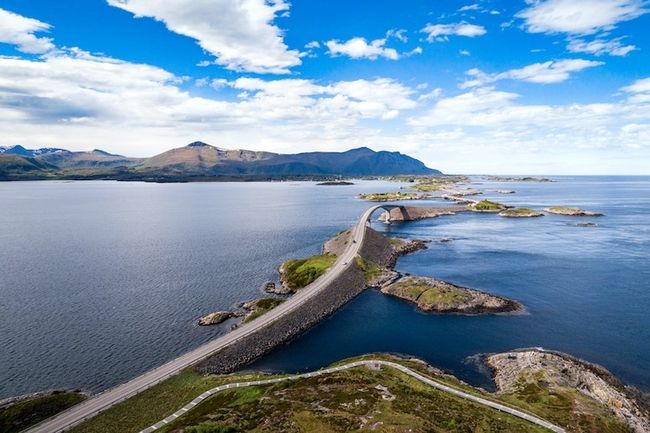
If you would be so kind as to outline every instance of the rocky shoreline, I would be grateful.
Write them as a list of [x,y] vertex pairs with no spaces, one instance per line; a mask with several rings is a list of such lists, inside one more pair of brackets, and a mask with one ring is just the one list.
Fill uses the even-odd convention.
[[[594,401],[621,421],[636,433],[646,433],[650,431],[650,396],[630,387],[625,386],[603,367],[577,358],[565,353],[534,348],[514,350],[510,352],[484,355],[485,362],[491,368],[498,395],[517,395],[523,392],[530,392],[526,389],[531,386],[541,386],[544,391],[562,395],[568,390],[574,390]],[[580,399],[576,398],[574,405],[583,415],[598,416],[598,407],[592,408],[584,405],[580,406]]]
[[512,314],[524,312],[524,306],[517,301],[476,290],[459,286],[443,281],[425,277],[406,276],[381,287],[380,291],[385,294],[397,297],[415,305],[422,311],[449,314],[479,315],[486,314]]

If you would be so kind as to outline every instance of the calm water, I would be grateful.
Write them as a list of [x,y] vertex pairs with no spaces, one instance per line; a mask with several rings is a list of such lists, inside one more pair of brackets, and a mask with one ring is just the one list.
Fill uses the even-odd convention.
[[[260,296],[262,283],[276,277],[275,268],[283,259],[315,253],[330,235],[351,224],[369,204],[352,198],[358,192],[397,189],[394,183],[362,182],[350,187],[320,187],[310,183],[154,184],[98,182],[26,182],[0,184],[0,393],[1,397],[55,387],[82,388],[96,392],[126,380],[227,331],[229,325],[202,329],[193,324],[200,315]],[[606,217],[588,220],[548,215],[539,219],[512,220],[484,214],[467,214],[390,226],[374,225],[396,236],[430,239],[454,238],[449,244],[432,242],[429,249],[400,259],[398,270],[433,277],[519,299],[528,307],[528,315],[477,317],[423,315],[409,305],[369,290],[313,330],[254,364],[254,369],[303,370],[319,367],[341,358],[377,350],[417,355],[476,384],[487,386],[489,380],[467,357],[477,353],[537,345],[565,351],[605,365],[624,380],[650,390],[650,188],[650,178],[563,178],[555,184],[483,184],[476,187],[516,189],[516,195],[485,194],[504,202],[539,208],[555,204],[571,204],[606,213]],[[595,228],[575,227],[572,223],[593,220],[600,225]]]

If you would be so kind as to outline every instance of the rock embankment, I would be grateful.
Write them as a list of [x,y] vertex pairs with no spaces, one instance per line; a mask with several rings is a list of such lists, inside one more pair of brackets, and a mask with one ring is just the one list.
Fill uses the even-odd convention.
[[[625,387],[610,373],[602,367],[578,359],[564,353],[547,351],[539,349],[523,349],[515,351],[485,356],[487,364],[492,368],[494,379],[499,394],[508,394],[519,395],[525,393],[529,396],[531,387],[539,387],[543,390],[572,398],[568,390],[575,390],[603,406],[620,420],[626,423],[633,432],[640,433],[650,432],[650,413],[647,403],[635,396],[639,392]],[[598,416],[598,412],[587,407],[577,399],[573,404],[575,411],[580,411],[593,417]]]
[[396,222],[413,221],[430,218],[434,218],[447,215],[454,215],[459,212],[464,212],[468,210],[465,206],[403,206],[402,207],[392,209],[383,213],[379,218],[380,221],[387,222]]
[[381,292],[413,303],[421,310],[427,312],[464,314],[471,315],[505,313],[514,313],[523,311],[523,307],[519,302],[480,291],[459,286],[443,281],[425,277],[408,276],[381,288]]
[[[235,343],[226,347],[197,365],[197,370],[202,373],[229,373],[267,353],[279,345],[285,343],[306,331],[337,310],[346,303],[367,288],[366,278],[363,271],[355,263],[344,270],[330,285],[327,289],[308,299],[289,314],[284,315],[265,327],[240,339]],[[384,267],[394,262],[396,253],[387,238],[370,228],[366,228],[365,240],[360,251],[360,255],[365,260]]]
[[546,212],[553,214],[568,216],[583,216],[594,217],[603,216],[602,213],[595,212],[573,207],[565,207],[556,206],[550,207],[545,209]]

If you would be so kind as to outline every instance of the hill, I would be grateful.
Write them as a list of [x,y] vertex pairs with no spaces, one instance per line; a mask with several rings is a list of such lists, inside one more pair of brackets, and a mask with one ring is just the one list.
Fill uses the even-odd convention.
[[239,149],[224,149],[197,141],[183,147],[173,149],[146,159],[125,157],[98,150],[86,152],[76,152],[55,148],[29,149],[19,146],[0,148],[0,155],[7,160],[0,167],[0,180],[45,179],[102,179],[165,182],[236,180],[297,179],[312,178],[404,175],[436,175],[442,172],[427,167],[421,161],[400,153],[383,151],[377,152],[365,147],[341,152],[312,152],[292,154],[285,154]]

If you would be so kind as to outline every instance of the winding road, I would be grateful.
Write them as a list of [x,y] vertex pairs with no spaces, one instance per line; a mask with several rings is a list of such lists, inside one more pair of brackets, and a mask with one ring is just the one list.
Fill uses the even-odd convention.
[[141,431],[140,433],[151,433],[180,417],[209,397],[214,394],[227,389],[266,385],[281,382],[324,375],[363,366],[373,367],[382,366],[392,367],[434,388],[472,402],[495,409],[538,425],[557,433],[565,433],[564,429],[543,419],[500,403],[465,392],[431,379],[398,363],[381,360],[363,360],[348,363],[335,367],[320,370],[313,372],[287,376],[283,377],[253,381],[232,383],[219,386],[206,391],[171,415],[151,426]]
[[290,313],[314,296],[322,292],[345,270],[349,267],[363,245],[366,225],[373,213],[380,208],[389,209],[398,206],[390,205],[379,205],[368,208],[362,215],[352,230],[352,236],[353,242],[349,242],[347,248],[324,274],[312,283],[301,290],[274,309],[226,334],[139,376],[123,384],[103,392],[25,431],[24,433],[56,433],[64,431],[133,396],[179,373],[184,369],[205,359],[222,349],[254,333],[280,318]]

